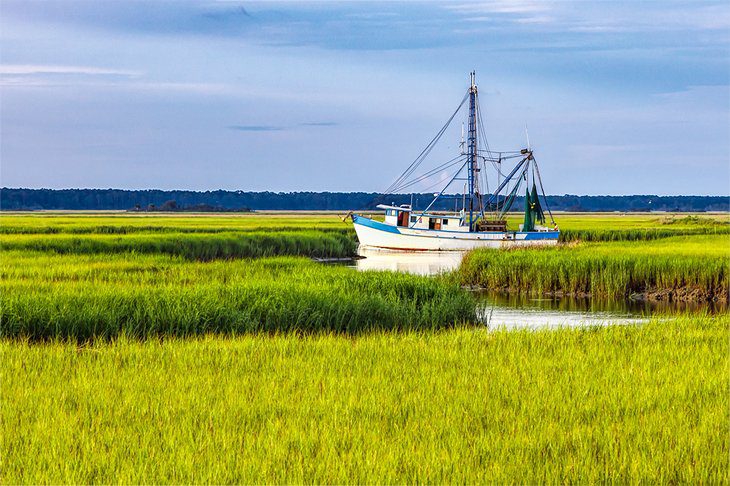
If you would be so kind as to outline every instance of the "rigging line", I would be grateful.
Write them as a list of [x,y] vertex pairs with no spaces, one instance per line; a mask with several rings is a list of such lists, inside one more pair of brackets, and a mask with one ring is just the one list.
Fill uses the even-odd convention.
[[500,159],[500,157],[487,156],[479,154],[479,156],[489,161],[495,162],[509,160],[519,158],[524,154],[507,155],[503,155]]
[[399,177],[386,190],[383,194],[389,194],[394,186],[396,186],[409,177],[412,173],[431,151],[435,145],[439,140],[455,117],[464,105],[469,96],[469,91],[467,91],[457,108],[437,134],[422,151],[419,155]]
[[485,131],[481,113],[481,107],[479,101],[479,96],[477,92],[476,97],[476,109],[479,126],[480,131],[486,147],[487,151],[491,151]]
[[[416,189],[412,187],[412,186],[419,182],[422,182],[422,180],[418,180],[420,181],[416,181],[411,184],[405,185],[400,187],[395,191],[400,192],[401,192],[405,190],[409,190],[412,191]],[[443,182],[444,179],[439,179],[434,183],[429,186],[424,187],[417,190],[421,190],[425,191],[432,187],[437,185]],[[463,158],[462,160],[457,161],[453,164],[451,165],[455,165],[463,162]]]
[[[502,203],[502,208],[505,208],[504,207],[507,202],[509,198],[509,195],[513,192],[514,188],[514,187],[510,188],[510,183],[511,185],[512,181],[511,179],[510,181],[506,186],[505,198]],[[497,194],[497,198],[496,205],[498,211],[501,211],[500,207],[499,194]],[[513,183],[515,184],[519,183],[520,180],[518,176],[517,181]]]
[[527,166],[523,170],[522,174],[518,177],[514,187],[506,199],[499,214],[498,219],[502,219],[509,210],[514,202],[516,194],[520,187],[524,176],[527,170]]
[[486,158],[482,158],[482,165],[484,173],[485,186],[486,192],[484,193],[488,194],[490,193],[489,186],[489,179],[486,175],[487,171]]
[[[465,161],[462,166],[449,181],[439,193],[431,202],[420,214],[417,218],[420,218],[426,214],[426,213],[433,205],[439,198],[443,193],[451,184],[461,172],[469,161]],[[415,223],[412,224],[415,225]]]
[[527,157],[524,157],[521,161],[517,163],[510,173],[506,176],[505,180],[500,183],[499,187],[495,190],[494,194],[490,197],[489,201],[491,202],[491,199],[500,193],[504,187],[508,185],[512,178],[523,168],[523,164],[527,161]]
[[521,152],[494,152],[496,151],[489,152],[478,150],[478,152],[487,153],[490,155],[488,156],[480,155],[486,158],[497,159],[501,158],[503,160],[512,158],[516,158],[522,155]]
[[554,226],[556,224],[552,213],[549,207],[548,201],[544,189],[540,174],[539,167],[533,155],[533,160],[541,190],[545,202],[546,208],[550,216],[551,222]]
[[[426,152],[419,162],[415,165],[402,174],[399,181],[395,181],[398,183],[401,183],[406,180],[410,177],[430,153],[435,146],[435,142],[434,144],[427,148]],[[392,184],[391,187],[387,190],[387,194],[393,192]],[[436,143],[440,138],[443,133],[441,133],[436,140]]]
[[[423,188],[423,191],[427,191],[443,183],[443,180],[439,180],[427,187]],[[442,189],[444,190],[440,192],[442,194],[438,197],[442,198],[447,197],[443,195],[443,192],[449,187],[448,185]]]
[[[476,93],[476,113],[478,121],[478,127],[479,133],[483,141],[488,153],[492,152],[491,151],[486,134],[485,125],[483,121],[482,112],[478,93]],[[482,165],[483,165],[484,169],[482,174],[480,174],[479,179],[482,179],[484,183],[483,187],[486,189],[486,193],[489,194],[489,185],[485,160]],[[482,218],[484,218],[484,208],[485,206],[484,199],[480,193],[478,198],[479,210],[481,214]],[[477,150],[477,157],[478,155],[478,148]]]
[[498,151],[482,149],[478,149],[477,152],[485,153],[494,154],[495,157],[499,157],[501,155],[502,157],[511,156],[516,156],[521,154],[521,152],[519,151]]
[[[489,161],[492,165],[495,170],[500,176],[505,177],[505,175],[497,165],[497,161],[496,161],[482,157],[484,161],[486,167],[486,161]],[[502,162],[501,160],[500,163]]]
[[447,169],[463,161],[464,157],[460,156],[451,160],[412,180],[405,182],[393,189],[393,193],[409,187],[430,177],[434,175],[440,171]]
[[[492,149],[489,146],[486,134],[486,129],[481,117],[481,110],[479,116],[480,125],[479,126],[481,134],[487,148],[487,153],[490,154]],[[483,175],[485,183],[485,187],[487,188],[487,193],[489,193],[489,179],[486,168],[486,157],[483,161],[484,169],[484,173]],[[492,161],[492,165],[497,172],[500,172],[499,168]]]
[[500,154],[519,154],[521,150],[494,150],[478,149],[478,151],[483,152],[488,152],[499,155]]
[[[434,168],[430,169],[426,173],[420,174],[414,179],[403,181],[403,185],[409,184],[415,180],[439,171],[444,168],[461,158],[465,157],[465,154],[460,154],[455,157],[449,160]],[[400,185],[396,187],[401,187]]]
[[[497,174],[502,177],[507,177],[501,169],[501,165],[497,165],[498,163],[500,164],[505,161],[503,160],[508,160],[517,157],[511,157],[498,160],[495,160],[480,156],[485,163],[485,168],[486,166],[486,162],[489,161]],[[499,178],[497,184],[499,185]]]

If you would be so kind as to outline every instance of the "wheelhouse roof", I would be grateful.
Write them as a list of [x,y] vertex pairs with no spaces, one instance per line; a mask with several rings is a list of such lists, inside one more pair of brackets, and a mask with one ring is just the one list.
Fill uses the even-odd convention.
[[405,207],[390,205],[380,204],[375,207],[380,208],[378,209],[394,210],[412,213],[412,216],[417,216],[421,217],[430,218],[457,219],[461,219],[461,216],[457,215],[452,215],[433,213],[423,213],[419,210],[415,210],[409,207]]
[[403,207],[391,205],[379,204],[376,207],[380,209],[390,209],[409,212],[413,210],[409,207]]

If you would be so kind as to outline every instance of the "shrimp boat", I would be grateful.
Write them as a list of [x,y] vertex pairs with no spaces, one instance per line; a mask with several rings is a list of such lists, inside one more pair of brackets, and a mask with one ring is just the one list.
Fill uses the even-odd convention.
[[[518,151],[500,152],[490,150],[483,127],[474,71],[470,75],[470,85],[459,106],[446,123],[420,154],[382,195],[396,194],[421,182],[428,182],[435,176],[441,178],[442,189],[433,195],[433,200],[422,210],[415,209],[412,204],[377,204],[377,208],[385,212],[384,222],[358,213],[350,213],[361,247],[374,249],[420,251],[460,251],[486,247],[510,247],[534,245],[554,245],[558,242],[559,230],[548,207],[538,166],[528,140],[527,147]],[[423,173],[417,171],[451,124],[468,102],[468,135],[465,143],[463,124],[459,155]],[[524,220],[515,230],[507,227],[506,214],[512,207],[521,187],[525,187]],[[453,212],[435,210],[449,198],[456,200]],[[450,193],[448,189],[463,180],[464,188],[461,194]],[[482,187],[489,188],[490,179],[497,189],[485,195],[481,191]],[[546,226],[542,200],[552,223]],[[447,177],[443,177],[447,170],[455,173]],[[537,194],[539,185],[542,198]],[[494,172],[492,177],[487,176],[488,172]],[[463,203],[458,211],[458,202]]]

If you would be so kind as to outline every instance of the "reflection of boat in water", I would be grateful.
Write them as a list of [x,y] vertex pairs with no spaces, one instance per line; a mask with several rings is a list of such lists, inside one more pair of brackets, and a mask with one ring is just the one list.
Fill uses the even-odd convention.
[[[455,173],[424,210],[416,210],[410,205],[377,205],[386,212],[384,222],[356,214],[351,215],[361,245],[368,247],[403,250],[466,250],[482,247],[506,247],[530,245],[554,245],[558,242],[559,233],[548,207],[552,227],[545,226],[545,217],[537,188],[539,183],[544,203],[546,201],[538,166],[530,147],[515,152],[496,152],[489,149],[483,130],[474,73],[471,73],[471,84],[460,105],[444,126],[416,159],[384,194],[393,194],[443,174],[449,169],[456,169]],[[413,175],[468,100],[468,141],[462,139],[460,155],[422,174]],[[512,206],[523,183],[525,187],[524,222],[515,230],[508,228],[505,216]],[[460,212],[442,212],[434,210],[437,201],[450,197],[461,199],[462,207]],[[488,187],[487,170],[489,166],[496,172],[497,189],[484,198],[479,187]],[[456,181],[466,181],[464,194],[448,196],[447,190]],[[508,174],[503,174],[503,165],[517,161]],[[485,150],[478,147],[478,133],[485,143]]]
[[361,271],[367,270],[392,271],[422,275],[434,275],[457,269],[461,262],[464,253],[451,251],[415,252],[385,250],[361,246],[358,250],[358,255],[362,257],[355,262],[357,269]]

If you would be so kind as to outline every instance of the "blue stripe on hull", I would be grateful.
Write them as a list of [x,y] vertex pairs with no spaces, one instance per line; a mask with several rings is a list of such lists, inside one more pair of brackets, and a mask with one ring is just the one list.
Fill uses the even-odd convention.
[[376,221],[369,218],[364,217],[356,215],[352,215],[353,223],[379,230],[391,233],[400,234],[400,232],[397,227]]
[[553,239],[557,240],[559,237],[559,231],[549,231],[545,232],[518,232],[517,234],[526,234],[525,240],[540,240]]

